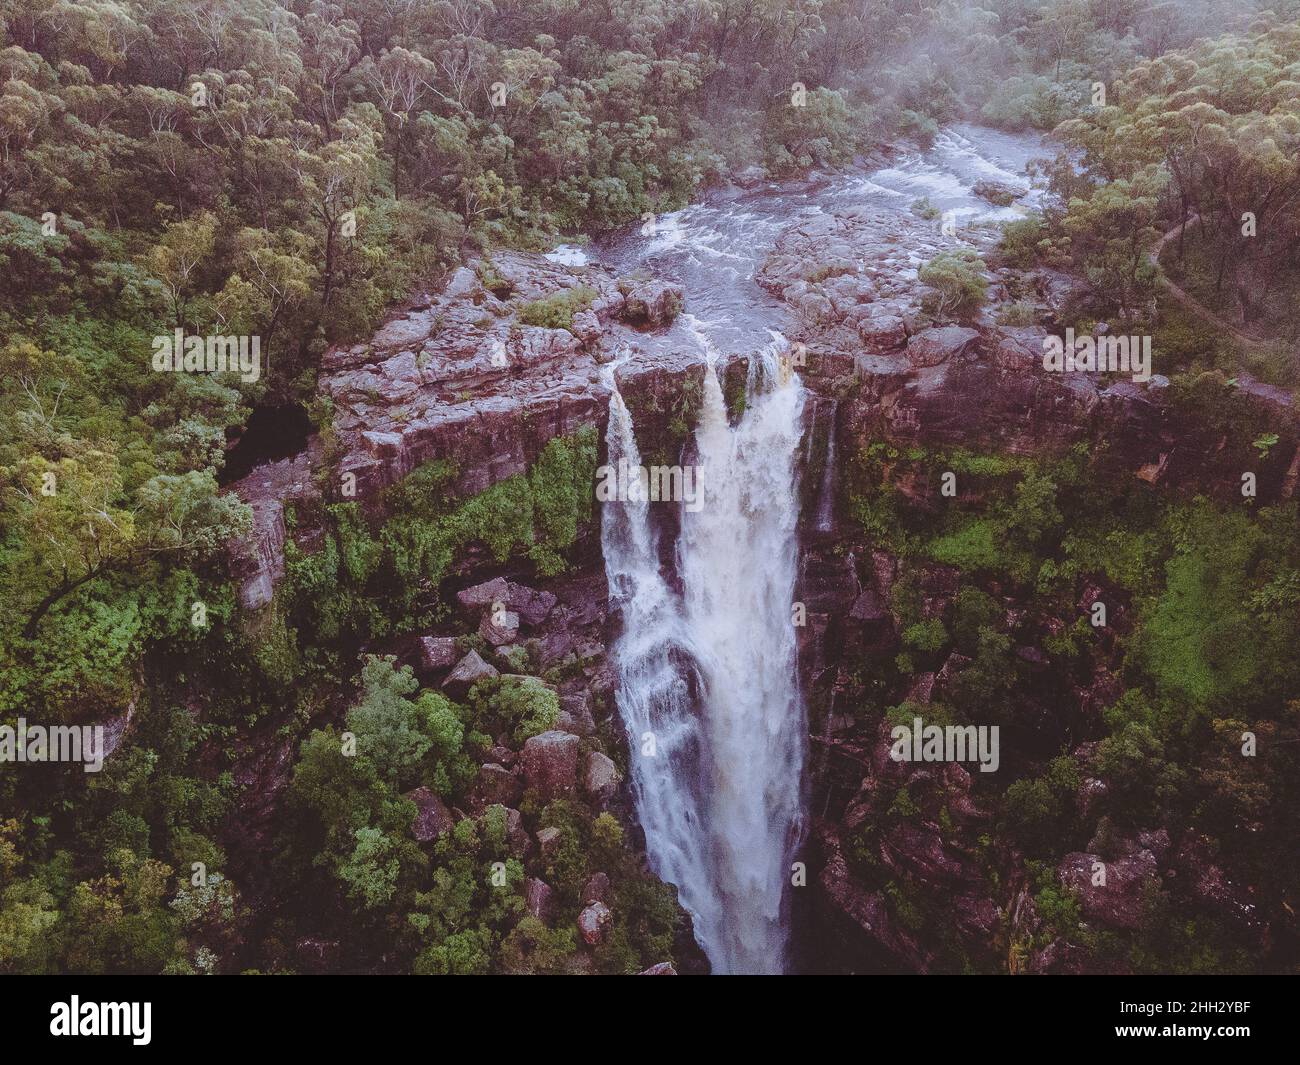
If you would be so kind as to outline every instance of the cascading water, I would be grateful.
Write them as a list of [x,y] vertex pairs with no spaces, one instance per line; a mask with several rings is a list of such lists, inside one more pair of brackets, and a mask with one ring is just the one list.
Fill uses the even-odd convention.
[[[678,886],[682,903],[695,916],[696,934],[718,972],[779,972],[785,961],[787,887],[805,819],[801,790],[806,744],[791,611],[797,558],[798,467],[813,469],[814,440],[826,439],[826,455],[809,528],[822,536],[834,531],[835,405],[827,399],[812,413],[803,462],[796,462],[805,396],[799,379],[780,375],[781,341],[752,360],[746,411],[736,426],[729,425],[715,367],[716,345],[728,351],[753,351],[787,316],[785,304],[754,282],[780,234],[795,221],[856,206],[903,214],[919,196],[965,222],[1017,217],[1017,208],[995,208],[973,191],[975,183],[989,178],[1030,190],[1021,203],[1032,207],[1042,194],[1022,177],[1027,160],[1040,152],[1040,139],[956,126],[924,153],[905,153],[883,170],[845,173],[814,186],[733,191],[658,219],[658,230],[648,242],[640,226],[600,239],[590,249],[601,263],[623,274],[645,269],[681,284],[689,308],[668,330],[637,340],[649,352],[701,347],[710,363],[696,444],[706,497],[702,511],[682,510],[675,573],[664,574],[652,511],[645,499],[604,503],[602,535],[611,602],[622,614],[624,631],[615,649],[620,671],[618,703],[630,740],[633,791],[657,874]],[[610,464],[641,465],[630,416],[614,386],[607,437]],[[556,249],[557,262],[585,252]]]
[[[695,917],[696,935],[718,973],[775,973],[786,965],[790,864],[804,832],[803,769],[807,745],[791,610],[797,569],[798,447],[802,433],[803,387],[783,358],[789,346],[777,334],[773,344],[750,360],[746,411],[732,427],[711,352],[696,440],[705,503],[697,511],[684,507],[676,560],[682,591],[678,597],[663,574],[648,502],[605,503],[602,538],[611,599],[622,611],[624,631],[615,650],[620,670],[619,706],[633,755],[632,783],[652,865],[660,876],[678,886],[682,903]],[[616,387],[612,390],[607,438],[610,465],[640,463],[630,415]]]

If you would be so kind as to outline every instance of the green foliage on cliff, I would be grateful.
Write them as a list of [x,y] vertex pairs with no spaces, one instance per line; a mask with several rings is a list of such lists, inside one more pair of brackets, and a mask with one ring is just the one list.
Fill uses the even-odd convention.
[[321,549],[306,554],[291,542],[286,544],[287,583],[283,595],[297,624],[311,627],[324,642],[408,633],[423,626],[443,609],[436,591],[455,560],[468,546],[481,543],[498,562],[517,554],[526,555],[543,575],[554,575],[566,568],[565,554],[577,540],[578,530],[591,520],[597,451],[595,428],[584,427],[573,435],[549,440],[528,473],[512,476],[463,501],[448,497],[447,486],[455,477],[455,467],[445,462],[426,464],[386,492],[383,504],[386,520],[367,518],[355,503],[332,504],[325,508],[326,524]]
[[469,704],[474,712],[476,724],[485,731],[495,735],[509,733],[516,744],[522,744],[529,738],[552,728],[560,711],[557,694],[539,678],[530,676],[520,677],[507,675],[482,681],[475,685],[469,696]]
[[[1298,871],[1282,840],[1297,829],[1294,744],[1275,741],[1295,735],[1300,665],[1289,651],[1300,637],[1300,527],[1293,502],[1261,508],[1153,492],[1105,448],[1052,458],[964,455],[918,447],[905,450],[873,444],[850,464],[850,511],[862,521],[867,543],[902,552],[890,602],[905,655],[872,661],[872,671],[894,668],[892,691],[907,691],[922,672],[951,674],[926,704],[906,703],[884,711],[884,720],[999,724],[1004,761],[998,774],[972,774],[972,789],[998,812],[989,843],[995,854],[1011,846],[1046,871],[1036,895],[1045,940],[1064,937],[1105,965],[1148,971],[1238,971],[1263,965],[1222,910],[1209,917],[1179,890],[1152,884],[1137,930],[1099,932],[1096,920],[1081,926],[1079,901],[1056,881],[1055,866],[1068,852],[1128,854],[1129,840],[1160,825],[1174,837],[1212,840],[1216,864],[1250,878],[1257,892],[1282,892]],[[870,839],[852,842],[849,857],[865,880],[886,890],[900,921],[915,915],[917,892],[904,878],[871,860]],[[942,825],[942,816],[913,795],[892,803],[890,816]],[[958,495],[938,503],[939,472],[958,470]],[[1236,431],[1237,447],[1248,457],[1251,434]],[[1075,709],[1085,691],[1094,691],[1092,709]],[[1105,625],[1093,626],[1098,602],[1107,608]],[[1260,746],[1254,756],[1242,756],[1248,735]],[[962,840],[961,827],[951,823],[942,833]]]

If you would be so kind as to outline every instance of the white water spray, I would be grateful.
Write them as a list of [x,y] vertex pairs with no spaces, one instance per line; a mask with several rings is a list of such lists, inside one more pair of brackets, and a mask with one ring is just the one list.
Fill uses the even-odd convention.
[[[736,426],[729,425],[721,387],[711,355],[696,440],[706,500],[699,513],[684,512],[676,559],[683,593],[677,596],[664,575],[647,502],[605,503],[602,537],[611,601],[623,611],[624,632],[616,648],[621,680],[618,702],[632,749],[632,783],[652,865],[662,878],[677,885],[682,903],[694,915],[697,937],[718,973],[773,973],[785,969],[791,861],[805,831],[802,781],[806,736],[791,612],[797,566],[798,462],[804,395],[799,379],[781,362],[789,347],[781,337],[750,361],[746,410]],[[610,463],[640,464],[631,418],[616,387],[612,393],[607,438]]]

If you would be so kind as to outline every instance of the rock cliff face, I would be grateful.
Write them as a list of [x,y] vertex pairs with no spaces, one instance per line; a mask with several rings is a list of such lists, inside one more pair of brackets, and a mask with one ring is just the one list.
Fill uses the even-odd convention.
[[[353,474],[361,497],[399,479],[424,462],[454,457],[461,471],[455,488],[470,495],[525,469],[546,441],[600,421],[610,394],[600,365],[622,354],[629,360],[620,375],[633,393],[673,387],[692,361],[678,353],[642,349],[640,329],[653,329],[671,322],[681,301],[681,290],[661,282],[619,282],[604,268],[559,266],[538,255],[504,253],[456,271],[436,298],[415,305],[383,327],[368,343],[328,353],[322,365],[321,393],[333,403],[333,427],[341,453],[336,466],[339,477]],[[578,300],[570,328],[527,324],[527,306],[568,296]]]
[[[821,968],[889,967],[920,972],[945,967],[952,953],[915,924],[901,923],[872,870],[903,874],[918,892],[917,906],[945,913],[962,956],[983,967],[1046,972],[1087,970],[1097,963],[1060,942],[1025,951],[1015,945],[1044,939],[1019,856],[1003,854],[998,877],[975,844],[991,820],[962,765],[901,765],[890,759],[888,729],[863,735],[837,709],[860,692],[863,674],[899,649],[898,621],[889,605],[898,566],[889,554],[849,535],[833,513],[840,472],[828,456],[853,454],[872,443],[952,445],[1028,456],[1062,452],[1078,442],[1104,445],[1133,476],[1164,487],[1238,499],[1243,471],[1254,472],[1261,503],[1293,495],[1300,466],[1300,438],[1288,395],[1243,378],[1233,400],[1280,438],[1268,459],[1253,459],[1158,376],[1143,384],[1113,375],[1045,372],[1042,339],[1058,331],[1059,277],[989,274],[994,306],[972,325],[930,324],[921,312],[917,267],[945,243],[933,226],[858,210],[795,224],[782,237],[755,280],[786,302],[810,402],[801,598],[809,612],[799,647],[804,688],[819,711],[812,720],[813,832],[808,847],[810,891],[800,913]],[[439,290],[397,313],[369,342],[328,353],[319,389],[334,411],[329,431],[298,458],[261,468],[234,487],[256,512],[255,542],[231,561],[247,610],[267,604],[283,571],[284,503],[316,493],[372,503],[381,490],[430,460],[455,461],[454,493],[468,496],[527,469],[551,438],[605,423],[612,360],[645,452],[679,457],[687,437],[684,420],[705,368],[698,355],[662,335],[684,298],[675,286],[644,278],[621,280],[602,267],[567,267],[532,254],[504,253],[457,270]],[[411,663],[455,696],[488,671],[507,673],[517,648],[545,669],[564,665],[562,724],[482,767],[481,803],[512,802],[525,782],[555,796],[582,792],[594,803],[632,813],[618,765],[586,735],[621,736],[612,701],[611,632],[598,553],[589,542],[582,571],[560,581],[519,583],[527,574],[478,569],[456,579],[480,584],[465,594],[493,661],[456,653],[452,633],[433,633],[407,651]],[[1199,841],[1153,830],[1111,846],[1112,890],[1091,890],[1092,853],[1070,853],[1057,871],[1060,883],[1079,890],[1086,919],[1106,928],[1131,928],[1144,884],[1180,871],[1206,908],[1232,915],[1246,933],[1264,942],[1269,932],[1243,891],[1212,860],[1197,861]],[[1056,715],[1091,721],[1117,695],[1115,675],[1102,668],[1063,694]],[[969,661],[954,653],[939,671],[919,675],[904,696],[923,706],[939,698]],[[1042,312],[1034,326],[997,325],[997,306],[1029,283]],[[935,565],[921,574],[925,609],[935,617],[958,591],[955,572]],[[1032,667],[1035,637],[1063,620],[1025,618],[1008,604],[1008,627]],[[922,816],[899,831],[880,832],[889,803],[902,785]],[[528,324],[539,301],[550,307],[571,300],[567,327]],[[593,898],[580,932],[589,944],[603,936],[602,901]],[[437,834],[448,812],[421,806],[420,832]],[[529,909],[545,910],[547,886],[529,886]],[[250,769],[281,766],[279,755],[249,760]],[[1080,802],[1107,785],[1090,776]],[[294,531],[310,550],[312,529]]]

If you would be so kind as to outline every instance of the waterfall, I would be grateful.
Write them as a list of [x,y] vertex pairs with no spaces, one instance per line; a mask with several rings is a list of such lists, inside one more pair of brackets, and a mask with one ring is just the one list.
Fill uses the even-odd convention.
[[[732,427],[711,352],[695,444],[705,493],[702,509],[683,508],[676,555],[681,594],[665,578],[647,502],[604,503],[602,541],[612,603],[623,612],[623,633],[614,649],[621,677],[617,700],[632,750],[632,785],[652,866],[662,878],[677,885],[682,903],[693,915],[698,938],[717,973],[774,973],[786,965],[790,865],[805,830],[803,775],[806,734],[791,613],[797,566],[798,456],[804,398],[802,385],[783,359],[789,346],[775,333],[773,344],[750,359],[746,411]],[[630,414],[616,387],[612,388],[607,439],[610,463],[640,464]],[[647,755],[648,736],[656,753]]]

